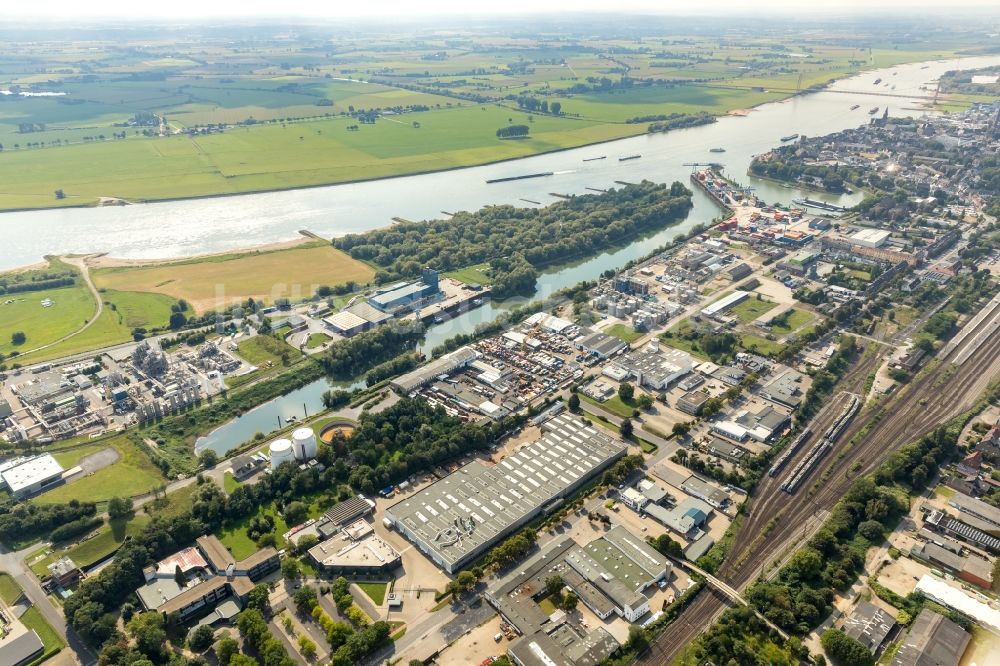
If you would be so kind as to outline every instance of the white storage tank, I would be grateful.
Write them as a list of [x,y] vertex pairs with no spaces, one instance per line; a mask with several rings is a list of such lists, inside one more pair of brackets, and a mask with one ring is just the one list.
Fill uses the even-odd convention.
[[293,452],[296,459],[301,460],[308,460],[316,457],[317,451],[317,443],[314,431],[308,427],[303,427],[295,430],[292,435]]
[[292,447],[292,441],[282,438],[272,442],[269,447],[269,454],[271,466],[275,469],[285,462],[294,462],[295,458]]

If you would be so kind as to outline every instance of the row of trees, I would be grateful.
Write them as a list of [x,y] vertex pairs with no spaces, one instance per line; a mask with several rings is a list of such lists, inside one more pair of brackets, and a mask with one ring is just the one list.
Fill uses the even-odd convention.
[[510,125],[497,129],[496,134],[497,138],[519,138],[528,136],[530,129],[528,125]]
[[782,568],[774,581],[755,584],[748,593],[748,600],[769,619],[792,633],[805,634],[829,614],[831,601],[838,590],[843,590],[853,583],[864,564],[864,554],[868,547],[882,542],[886,531],[892,528],[909,508],[906,493],[917,493],[923,490],[934,469],[954,453],[961,424],[944,427],[895,453],[870,476],[860,478],[851,487],[815,536]]
[[8,545],[25,542],[49,535],[57,527],[75,524],[92,519],[96,516],[96,504],[92,502],[83,502],[74,499],[67,504],[6,503],[0,506],[0,540]]

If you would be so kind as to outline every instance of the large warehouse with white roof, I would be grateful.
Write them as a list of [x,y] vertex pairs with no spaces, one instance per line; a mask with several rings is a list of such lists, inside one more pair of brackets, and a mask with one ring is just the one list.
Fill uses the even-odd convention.
[[491,546],[537,516],[559,499],[564,498],[626,453],[625,443],[600,432],[579,417],[563,413],[541,424],[543,434],[540,439],[526,445],[493,467],[487,467],[478,461],[470,463],[412,496],[388,508],[385,513],[386,519],[445,571],[453,573],[480,556]]

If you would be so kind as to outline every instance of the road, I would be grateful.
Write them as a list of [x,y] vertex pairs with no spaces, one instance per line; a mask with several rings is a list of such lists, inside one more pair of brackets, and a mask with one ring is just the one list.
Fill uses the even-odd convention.
[[45,619],[68,644],[68,650],[79,665],[88,666],[96,663],[96,658],[72,629],[68,628],[61,612],[55,608],[42,589],[38,580],[26,565],[24,560],[27,555],[38,548],[38,544],[34,544],[20,551],[11,551],[0,545],[0,571],[5,571],[15,580],[33,606],[37,608]]
[[[871,472],[895,451],[972,407],[1000,371],[1000,336],[994,336],[976,350],[962,366],[956,367],[945,359],[933,363],[896,394],[883,403],[862,411],[840,437],[833,453],[822,460],[793,497],[779,490],[786,473],[774,478],[765,476],[754,490],[748,505],[749,510],[738,530],[728,555],[717,576],[737,590],[745,589],[777,559],[787,555],[819,528],[825,512],[830,512],[856,478]],[[685,647],[701,635],[726,606],[725,596],[707,594],[703,592],[657,640],[656,646],[636,662],[640,664],[662,664],[675,659]],[[840,389],[857,393],[880,356],[864,355],[838,384]],[[821,434],[841,411],[840,401],[832,399],[811,423],[813,431]],[[788,464],[787,470],[806,454],[812,443],[808,440]]]
[[52,342],[21,352],[23,356],[52,347],[80,334],[96,322],[103,312],[104,304],[102,297],[93,283],[89,273],[89,267],[86,263],[87,257],[64,257],[63,261],[78,268],[87,287],[95,301],[97,306],[94,315],[88,320],[78,329]]

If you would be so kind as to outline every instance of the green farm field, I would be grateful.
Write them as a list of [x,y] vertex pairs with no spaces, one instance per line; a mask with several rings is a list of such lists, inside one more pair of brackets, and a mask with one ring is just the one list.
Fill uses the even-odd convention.
[[[896,39],[875,23],[869,30],[825,25],[818,31],[802,23],[747,27],[720,22],[717,32],[683,22],[652,20],[639,31],[627,26],[545,29],[529,24],[502,37],[491,30],[466,26],[439,34],[412,33],[402,26],[387,30],[341,32],[317,26],[315,35],[298,37],[269,25],[147,40],[127,32],[96,35],[86,29],[58,39],[9,40],[0,46],[0,89],[30,93],[5,95],[0,108],[0,209],[94,205],[103,197],[148,201],[287,189],[434,171],[521,157],[644,133],[647,123],[625,123],[638,116],[703,112],[717,115],[786,97],[797,91],[872,68],[975,52],[989,42],[980,34],[950,27],[920,39]],[[498,141],[495,130],[510,124],[530,125],[530,139]],[[524,113],[525,97],[535,104],[559,102],[562,113]]]
[[[198,312],[221,307],[252,298],[272,302],[277,298],[310,296],[320,285],[334,285],[353,281],[363,285],[371,280],[375,272],[370,266],[354,259],[324,242],[315,242],[288,249],[240,253],[201,257],[178,262],[97,269],[94,273],[95,284],[101,289],[141,292],[159,295],[169,300],[184,299]],[[148,302],[133,316],[148,314]]]
[[[384,118],[372,125],[359,125],[348,118],[335,118],[284,125],[271,124],[233,129],[223,134],[194,137],[184,135],[84,144],[0,153],[0,209],[93,205],[102,197],[118,197],[132,202],[286,189],[434,171],[516,158],[644,133],[644,125],[612,125],[560,117],[539,117],[531,122],[526,114],[495,106],[481,107],[477,105],[405,115],[405,120]],[[531,123],[531,138],[519,141],[502,141],[495,136],[496,129],[508,125],[508,117],[516,123]],[[64,190],[65,199],[55,199],[53,191]]]

